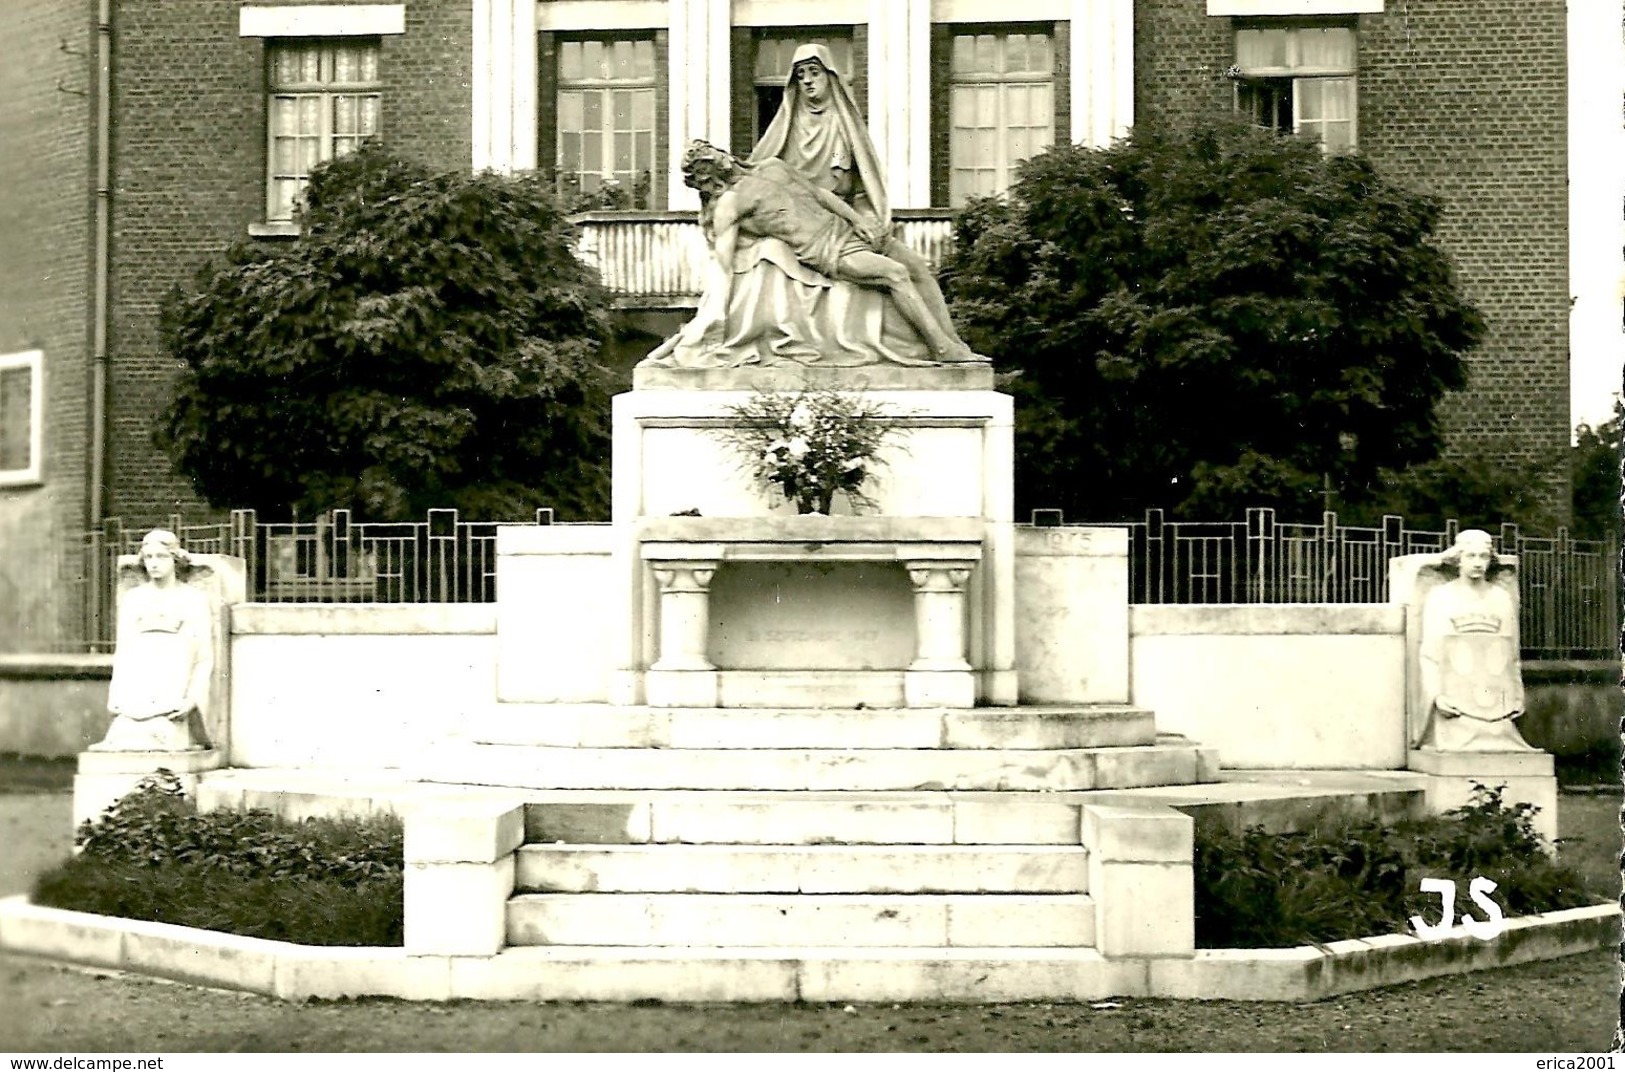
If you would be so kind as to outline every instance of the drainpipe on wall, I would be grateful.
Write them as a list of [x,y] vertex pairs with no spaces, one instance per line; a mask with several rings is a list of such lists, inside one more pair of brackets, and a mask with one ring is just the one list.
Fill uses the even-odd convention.
[[106,428],[107,422],[110,235],[112,0],[98,0],[95,139],[94,278],[89,436],[88,527],[92,532],[101,529],[106,501]]

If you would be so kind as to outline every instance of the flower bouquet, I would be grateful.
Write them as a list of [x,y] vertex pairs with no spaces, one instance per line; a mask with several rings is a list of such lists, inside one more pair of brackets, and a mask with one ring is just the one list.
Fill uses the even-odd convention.
[[880,462],[878,452],[887,439],[900,428],[896,419],[857,391],[803,389],[795,392],[758,391],[746,402],[728,410],[736,423],[717,432],[739,457],[754,478],[777,490],[803,514],[829,514],[837,491],[845,494],[854,507],[874,505],[860,490],[865,480]]

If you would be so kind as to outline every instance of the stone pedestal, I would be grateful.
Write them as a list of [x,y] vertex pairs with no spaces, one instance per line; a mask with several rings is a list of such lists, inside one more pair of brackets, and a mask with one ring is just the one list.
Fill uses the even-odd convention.
[[1503,798],[1506,803],[1530,803],[1539,809],[1534,818],[1535,829],[1551,844],[1557,837],[1557,786],[1552,755],[1538,751],[1500,752],[1448,752],[1429,749],[1417,749],[1409,752],[1408,768],[1426,776],[1426,802],[1430,811],[1436,814],[1466,804],[1470,801],[1475,783],[1493,788],[1505,785]]
[[216,749],[199,749],[186,751],[111,752],[89,751],[80,753],[73,788],[72,820],[75,831],[83,821],[96,819],[108,808],[136,788],[142,780],[164,770],[176,775],[187,795],[195,799],[200,774],[222,767],[222,753]]
[[[944,367],[637,369],[633,391],[617,396],[614,407],[612,607],[628,609],[607,691],[612,704],[701,705],[713,694],[707,674],[719,671],[724,706],[743,701],[742,689],[797,670],[843,670],[842,693],[870,706],[878,699],[924,705],[1016,704],[1012,407],[1009,396],[992,390],[992,369],[977,365]],[[715,630],[720,593],[700,593],[693,570],[743,559],[757,562],[892,563],[910,572],[896,581],[916,587],[909,621],[870,620],[892,640],[913,629],[913,648],[894,665],[885,638],[877,646],[851,636],[843,642],[846,652],[873,653],[888,665],[722,663],[715,648],[738,649],[739,639]],[[805,387],[859,390],[895,415],[902,430],[863,489],[878,516],[796,517],[792,506],[755,483],[716,432],[755,390],[794,391]],[[740,525],[767,522],[816,527],[758,540],[733,539]],[[828,631],[821,625],[792,628],[781,646],[788,651]],[[722,532],[727,552],[715,555],[684,544],[712,540],[700,530]],[[702,649],[692,629],[706,599],[713,627]],[[975,554],[932,555],[943,535],[953,546],[974,545]],[[870,533],[867,524],[907,522],[909,535]],[[752,543],[778,543],[769,555],[739,555],[739,547]],[[647,525],[701,522],[663,536],[650,533]],[[852,675],[883,674],[867,694]],[[848,553],[865,540],[880,548],[864,555]],[[782,682],[792,693],[809,692],[799,680]],[[837,496],[836,515],[849,515],[849,505]],[[850,575],[830,587],[857,588]],[[807,553],[780,554],[800,542]],[[920,545],[900,553],[901,542]]]
[[[807,516],[742,518],[648,517],[635,525],[640,555],[654,581],[654,657],[643,677],[647,703],[657,707],[821,706],[846,689],[867,706],[894,706],[899,675],[904,707],[971,707],[976,701],[976,681],[968,653],[969,583],[984,556],[982,522],[969,518],[829,517]],[[712,606],[713,581],[723,569],[759,566],[801,566],[752,585],[723,586],[729,595],[722,609]],[[868,565],[905,571],[910,586],[903,591],[878,583],[870,590],[841,586],[851,566]],[[912,613],[902,620],[902,633],[914,626],[905,661],[881,665],[898,648],[888,630],[868,628],[878,622],[897,626],[897,596],[912,599]],[[795,656],[786,662],[776,658],[776,647],[793,647]],[[722,651],[734,662],[719,667]],[[719,631],[746,634],[720,638]]]

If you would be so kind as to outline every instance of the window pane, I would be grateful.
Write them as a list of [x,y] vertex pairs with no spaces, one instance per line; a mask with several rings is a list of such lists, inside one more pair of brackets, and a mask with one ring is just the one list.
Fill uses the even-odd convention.
[[292,218],[294,205],[303,189],[303,180],[291,179],[277,179],[273,184],[271,216],[272,220],[288,220]]
[[285,97],[273,97],[270,103],[270,127],[273,135],[289,135],[297,132],[297,109],[293,99]]
[[975,42],[975,57],[973,70],[980,72],[997,73],[1000,69],[998,53],[998,41],[993,35],[976,35]]
[[1029,58],[1031,65],[1029,69],[1033,72],[1047,75],[1052,74],[1054,69],[1051,39],[1048,34],[1036,34],[1031,36],[1031,43],[1029,53]]
[[561,130],[577,132],[583,130],[583,94],[579,92],[566,92],[559,95],[559,125]]
[[587,92],[582,94],[582,103],[583,109],[582,130],[603,130],[603,116],[602,112],[603,96],[601,92]]
[[581,149],[581,137],[580,133],[561,132],[559,150],[559,166],[562,171],[580,171],[582,166]]
[[974,70],[975,57],[974,52],[975,39],[969,36],[959,35],[954,37],[951,67],[952,71],[957,74],[970,72]]
[[779,42],[770,38],[762,38],[756,41],[756,51],[753,73],[755,82],[770,81],[783,76],[779,68]]
[[559,76],[561,81],[567,82],[578,81],[582,78],[583,65],[582,52],[584,43],[577,41],[563,41],[559,48]]
[[654,94],[651,90],[635,91],[632,95],[632,127],[637,130],[652,130],[654,125]]
[[601,133],[595,132],[588,132],[583,135],[582,139],[583,171],[595,173],[601,172],[604,168],[603,157],[603,137]]
[[586,41],[583,46],[583,78],[590,80],[607,80],[610,75],[610,61],[603,42],[597,41]]
[[1045,147],[1053,140],[1054,108],[1052,82],[1034,83],[1029,89],[1029,113],[1033,126],[1044,131],[1043,140],[1034,150]]
[[26,366],[0,370],[0,470],[21,470],[30,468],[30,432],[32,384],[32,369]]
[[612,93],[614,130],[629,130],[632,125],[632,92],[621,90]]
[[1297,62],[1294,66],[1325,70],[1354,70],[1356,61],[1354,35],[1350,29],[1342,27],[1315,27],[1295,30],[1297,42]]
[[361,111],[359,132],[364,135],[370,136],[377,133],[381,103],[381,98],[377,95],[369,95],[361,98]]
[[312,95],[298,98],[298,115],[297,128],[300,133],[309,134],[315,134],[320,132],[322,101],[320,97]]
[[1269,69],[1280,69],[1288,66],[1286,30],[1281,29],[1239,29],[1236,34],[1236,62],[1244,70]]
[[355,97],[347,95],[333,97],[333,134],[338,135],[351,135],[357,132],[359,126],[358,117],[358,103]]
[[1324,124],[1322,140],[1328,152],[1335,153],[1347,152],[1355,148],[1355,124],[1351,121],[1332,121]]
[[652,81],[655,76],[655,63],[653,42],[649,40],[640,40],[634,43],[634,77],[639,80]]
[[652,141],[652,133],[641,132],[634,135],[634,156],[636,164],[640,170],[647,171],[653,162]]
[[613,168],[618,172],[629,172],[632,167],[632,138],[630,134],[617,132],[613,137],[614,155]]
[[298,139],[278,137],[273,141],[272,173],[283,175],[291,174],[297,171],[299,160]]
[[996,88],[992,86],[982,86],[975,89],[975,126],[979,128],[993,128],[998,122]]
[[354,83],[359,77],[359,65],[357,59],[357,52],[353,47],[341,47],[335,48],[334,62],[333,81],[337,83]]
[[1315,79],[1320,84],[1322,91],[1322,104],[1324,117],[1331,120],[1352,120],[1356,115],[1356,81],[1352,78]]

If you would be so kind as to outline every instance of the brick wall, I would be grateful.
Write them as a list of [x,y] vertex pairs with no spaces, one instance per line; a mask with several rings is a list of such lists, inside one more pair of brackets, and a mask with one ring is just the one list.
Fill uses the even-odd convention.
[[6,6],[7,61],[0,71],[0,225],[0,354],[36,349],[44,352],[43,484],[0,490],[0,651],[48,650],[73,634],[77,605],[57,576],[69,566],[63,551],[66,541],[86,523],[88,396],[92,153],[94,5],[84,0],[10,0]]
[[[187,481],[172,472],[168,460],[151,442],[154,427],[169,398],[177,367],[163,351],[157,321],[160,303],[173,286],[189,283],[197,269],[263,218],[266,144],[264,41],[238,37],[238,0],[145,0],[117,6],[114,113],[116,180],[114,193],[110,405],[111,510],[134,525],[203,509]],[[437,168],[468,168],[471,158],[471,8],[466,0],[417,0],[406,5],[406,33],[382,38],[380,62],[383,96],[380,126],[386,140],[399,151]]]
[[[1560,454],[1568,442],[1568,340],[1565,10],[1560,0],[1411,0],[1359,18],[1359,144],[1386,177],[1438,199],[1443,209],[1437,238],[1456,266],[1459,284],[1484,315],[1489,329],[1485,343],[1468,358],[1470,387],[1446,399],[1440,410],[1449,452],[1528,464]],[[1233,108],[1233,91],[1223,72],[1233,60],[1232,20],[1206,16],[1204,0],[1136,0],[1136,91],[1137,121],[1179,123]],[[1569,512],[1566,476],[1544,488],[1544,499],[1563,517]]]
[[[1535,462],[1563,451],[1568,444],[1567,101],[1565,5],[1559,0],[1415,0],[1361,20],[1361,145],[1386,176],[1440,199],[1443,209],[1437,237],[1456,265],[1460,284],[1487,319],[1485,344],[1469,356],[1470,387],[1447,401],[1440,411],[1452,451]],[[1568,516],[1566,477],[1547,494]]]

